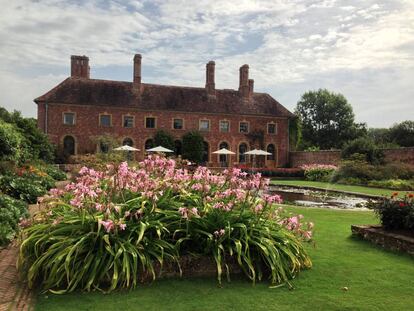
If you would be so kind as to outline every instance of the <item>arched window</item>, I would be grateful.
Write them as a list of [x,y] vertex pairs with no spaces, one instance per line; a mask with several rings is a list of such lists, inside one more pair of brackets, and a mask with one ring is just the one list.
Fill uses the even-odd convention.
[[74,155],[75,153],[75,140],[73,136],[65,136],[63,140],[63,153],[66,155]]
[[150,149],[154,147],[154,143],[153,139],[149,139],[145,141],[145,150],[146,150]]
[[246,163],[247,161],[247,155],[244,155],[244,153],[248,151],[248,147],[246,143],[241,143],[239,146],[239,163]]
[[182,155],[182,142],[180,140],[176,140],[175,142],[174,140],[174,147],[175,155],[178,156]]
[[203,151],[202,162],[205,163],[209,162],[209,146],[208,142],[204,141],[203,142]]
[[267,147],[267,152],[271,153],[271,155],[267,155],[267,160],[273,160],[271,161],[275,160],[275,146],[273,144],[269,144]]
[[[224,154],[220,154],[219,157],[219,162],[220,162],[222,166],[228,166],[228,155]],[[229,146],[227,142],[221,142],[219,146],[219,149],[224,149],[222,148],[229,149]]]
[[127,145],[131,147],[133,146],[133,140],[130,138],[128,137],[124,139],[122,145]]

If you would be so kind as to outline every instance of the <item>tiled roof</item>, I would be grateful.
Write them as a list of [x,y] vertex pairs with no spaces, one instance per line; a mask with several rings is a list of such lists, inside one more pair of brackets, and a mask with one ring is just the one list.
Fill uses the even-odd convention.
[[133,91],[133,82],[128,82],[92,79],[68,78],[50,91],[34,100],[37,103],[42,102],[68,104],[89,105],[119,107],[133,107],[144,110],[164,110],[190,112],[231,114],[260,115],[266,115],[282,117],[291,117],[294,115],[269,95],[265,93],[254,93],[251,99],[247,101],[242,99],[237,90],[216,90],[216,97],[208,96],[205,88],[170,86],[142,83],[141,88],[141,98]]

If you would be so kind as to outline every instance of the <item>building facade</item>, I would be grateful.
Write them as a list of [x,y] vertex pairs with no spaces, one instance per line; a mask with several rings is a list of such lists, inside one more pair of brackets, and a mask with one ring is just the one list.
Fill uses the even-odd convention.
[[[153,145],[152,139],[158,130],[169,132],[175,139],[176,151],[179,155],[182,145],[181,138],[187,132],[197,130],[203,135],[205,149],[204,160],[210,166],[221,166],[224,161],[230,166],[247,164],[250,160],[244,153],[254,148],[265,149],[273,154],[265,159],[265,166],[271,168],[288,165],[289,151],[289,119],[294,116],[284,107],[268,94],[254,92],[254,81],[249,78],[249,65],[240,66],[239,90],[215,89],[215,63],[211,61],[206,65],[206,83],[204,88],[160,85],[141,83],[141,55],[136,54],[133,61],[133,82],[90,79],[89,60],[87,56],[71,56],[71,76],[45,94],[35,99],[38,109],[38,125],[58,147],[60,152],[71,155],[106,151],[106,147],[97,143],[96,137],[107,135],[113,136],[124,144],[132,145],[142,151],[136,153],[136,159],[140,161],[145,155],[145,150]],[[230,156],[219,156],[211,152],[226,147],[237,154]]]

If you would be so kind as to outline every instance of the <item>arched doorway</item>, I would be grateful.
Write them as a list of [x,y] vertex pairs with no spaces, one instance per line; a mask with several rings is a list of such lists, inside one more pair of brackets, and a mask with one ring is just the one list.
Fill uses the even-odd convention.
[[247,162],[247,158],[248,156],[244,154],[244,153],[248,151],[248,147],[246,143],[241,143],[239,146],[239,151],[238,149],[239,155],[238,163],[245,163]]
[[267,152],[271,153],[271,155],[267,155],[267,160],[272,161],[274,161],[276,158],[275,152],[275,148],[274,144],[269,144],[267,147]]
[[127,145],[131,147],[133,146],[133,140],[130,138],[128,137],[124,139],[122,145]]
[[65,156],[75,155],[75,140],[73,136],[65,136],[63,140],[63,152]]
[[[228,167],[229,162],[228,159],[229,155],[224,154],[220,154],[219,157],[219,161],[221,166],[224,167]],[[219,146],[219,149],[224,149],[222,148],[229,149],[229,146],[227,142],[221,142]]]
[[209,143],[205,141],[203,141],[203,150],[202,161],[205,165],[206,164],[209,162]]
[[154,143],[153,139],[147,139],[145,142],[145,151],[154,147]]
[[177,157],[182,155],[182,142],[180,140],[176,140],[175,142],[174,140],[174,150],[175,154]]
[[[122,145],[124,146],[126,145],[132,147],[133,145],[133,140],[131,138],[127,137],[123,139]],[[132,151],[128,151],[127,154],[127,160],[130,161],[134,160],[134,155]]]

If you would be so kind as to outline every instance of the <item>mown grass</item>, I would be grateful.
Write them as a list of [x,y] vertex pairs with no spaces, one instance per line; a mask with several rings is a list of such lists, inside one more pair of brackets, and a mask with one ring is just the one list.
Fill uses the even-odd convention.
[[406,194],[411,192],[409,191],[400,191],[389,189],[360,186],[351,185],[335,184],[327,182],[323,182],[302,180],[283,180],[275,179],[271,181],[271,184],[276,185],[296,186],[303,187],[312,187],[319,188],[322,190],[336,190],[343,191],[352,192],[370,195],[389,196],[394,193],[398,192],[400,196],[404,196]]
[[222,288],[218,288],[215,278],[159,280],[148,286],[143,286],[131,291],[115,292],[109,295],[105,295],[99,292],[85,293],[76,293],[65,295],[42,294],[38,296],[36,310],[42,311],[79,310],[126,310],[252,310],[414,310],[413,288],[414,258],[403,255],[388,252],[368,243],[351,237],[350,225],[376,223],[376,219],[372,212],[364,212],[288,207],[293,212],[302,213],[308,221],[315,221],[315,244],[307,247],[313,260],[314,267],[301,273],[298,278],[292,281],[293,290],[289,290],[285,287],[279,288],[269,288],[268,283],[264,282],[252,286],[247,280],[241,279],[234,280],[230,283],[224,283]]

